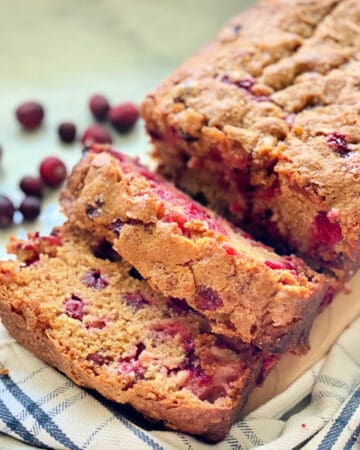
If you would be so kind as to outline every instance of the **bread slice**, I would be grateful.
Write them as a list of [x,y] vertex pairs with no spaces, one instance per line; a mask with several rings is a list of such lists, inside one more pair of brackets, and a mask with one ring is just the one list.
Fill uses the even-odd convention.
[[105,146],[93,146],[83,157],[74,169],[61,196],[63,210],[73,224],[111,242],[118,253],[136,268],[152,287],[165,295],[184,299],[191,307],[200,312],[209,319],[213,332],[253,344],[270,353],[280,353],[290,349],[297,350],[306,343],[308,334],[321,302],[329,293],[326,289],[325,277],[314,272],[301,260],[294,256],[282,257],[203,207],[134,160]]
[[154,292],[133,267],[119,258],[106,243],[93,241],[91,237],[73,230],[67,225],[57,230],[55,235],[41,237],[36,233],[30,235],[28,240],[11,240],[8,251],[17,254],[17,261],[0,262],[0,317],[7,330],[23,345],[44,361],[63,372],[78,385],[96,390],[109,399],[121,403],[128,403],[149,418],[161,422],[168,428],[200,436],[212,441],[224,439],[233,421],[255,384],[262,367],[263,357],[262,353],[246,345],[233,346],[208,331],[208,323],[181,300],[162,296]]

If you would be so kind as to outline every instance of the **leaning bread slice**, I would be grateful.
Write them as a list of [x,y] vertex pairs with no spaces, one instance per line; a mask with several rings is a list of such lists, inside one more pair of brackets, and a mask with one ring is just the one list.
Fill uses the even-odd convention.
[[248,235],[200,205],[134,160],[105,146],[93,146],[83,157],[74,169],[61,198],[63,210],[73,224],[111,242],[115,250],[138,270],[153,288],[165,295],[184,299],[187,304],[207,317],[214,332],[252,344],[268,352],[277,353],[300,348],[307,340],[308,334],[322,299],[327,295],[325,279],[305,265],[303,261],[294,256],[284,257],[278,255],[270,248],[254,240]]

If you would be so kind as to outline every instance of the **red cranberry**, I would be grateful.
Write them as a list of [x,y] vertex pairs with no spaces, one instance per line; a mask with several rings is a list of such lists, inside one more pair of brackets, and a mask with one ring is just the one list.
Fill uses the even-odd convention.
[[135,309],[139,309],[144,307],[145,306],[149,303],[147,299],[139,292],[128,292],[124,294],[123,293],[123,298],[127,304],[128,305],[134,307]]
[[32,130],[37,128],[41,123],[43,119],[44,115],[44,110],[42,106],[37,102],[29,101],[24,103],[17,107],[15,114],[17,119],[24,129],[28,130]]
[[228,255],[233,256],[238,256],[239,254],[234,248],[227,244],[223,244],[223,247]]
[[41,179],[37,177],[31,176],[24,176],[20,181],[19,185],[22,191],[27,195],[38,197],[42,197],[44,188],[44,185]]
[[60,140],[64,143],[73,143],[76,137],[76,126],[71,122],[62,122],[58,127],[58,133]]
[[58,158],[54,156],[50,156],[45,158],[40,165],[40,174],[41,178],[45,184],[51,187],[58,187],[65,179],[67,175],[67,171],[65,166],[63,162]]
[[337,243],[342,240],[342,233],[341,228],[338,222],[330,221],[326,212],[322,211],[315,216],[314,223],[313,239],[315,244],[324,244],[329,246],[333,246]]
[[33,220],[37,218],[39,216],[41,209],[40,201],[38,197],[32,196],[26,196],[21,203],[19,207],[20,212],[21,212],[25,220]]
[[117,369],[117,373],[124,375],[125,377],[129,377],[130,376],[135,377],[135,381],[142,379],[144,376],[144,369],[139,361],[133,361],[133,360],[129,362],[125,361],[120,361],[118,364]]
[[96,329],[101,329],[105,328],[106,324],[106,321],[102,319],[96,319],[96,320],[89,322],[86,324],[86,328],[89,329],[93,328]]
[[13,223],[13,218],[15,210],[14,206],[11,200],[7,197],[3,195],[0,195],[0,229],[3,229],[9,226]]
[[87,355],[86,360],[89,361],[90,361],[97,365],[101,366],[105,364],[106,360],[106,358],[102,355],[99,353],[91,353]]
[[330,133],[327,137],[327,142],[328,146],[341,155],[346,155],[349,151],[347,140],[347,136],[344,134],[333,132],[334,133]]
[[134,103],[130,102],[126,102],[118,105],[110,109],[107,117],[116,130],[122,133],[130,131],[138,120],[139,116],[138,108]]
[[253,95],[252,98],[255,102],[272,102],[271,98],[265,95],[258,95],[260,96]]
[[250,91],[254,84],[254,79],[250,78],[247,78],[240,80],[235,83],[237,87],[244,89],[248,91]]
[[144,351],[146,347],[143,342],[138,342],[137,344],[128,349],[129,350],[125,353],[120,361],[126,361],[130,362],[134,361],[138,361],[140,354]]
[[110,356],[105,356],[100,353],[89,353],[86,358],[87,361],[91,361],[99,366],[104,366],[102,365],[107,364],[112,361],[112,358],[108,357]]
[[110,105],[106,97],[102,95],[97,94],[92,96],[89,101],[89,107],[91,112],[96,120],[101,121],[105,120],[106,117],[110,108]]
[[112,143],[112,139],[110,134],[106,128],[102,126],[97,124],[93,124],[86,129],[82,136],[81,141],[83,145],[90,145],[94,143],[106,144],[110,144]]
[[79,297],[73,294],[72,293],[71,297],[66,300],[64,304],[65,313],[70,317],[80,321],[82,321],[83,318],[85,313],[84,314],[83,308],[84,310],[84,304],[83,300]]
[[154,333],[159,333],[167,336],[174,337],[179,334],[183,342],[191,338],[191,334],[189,329],[183,322],[177,321],[159,323],[153,326]]
[[184,386],[192,392],[202,400],[208,400],[211,395],[212,388],[215,387],[211,384],[212,378],[206,374],[201,366],[197,366],[189,369],[189,377]]
[[233,81],[226,75],[221,78],[221,81],[227,84],[233,84],[239,88],[248,91],[250,91],[253,86],[255,82],[253,78],[246,78],[241,80],[235,81]]
[[263,263],[267,266],[273,270],[290,270],[291,268],[289,264],[286,263],[288,262],[283,262],[267,260]]
[[107,287],[109,283],[108,282],[103,276],[102,278],[100,271],[96,270],[91,270],[85,274],[82,280],[82,281],[86,286],[94,289],[99,290],[103,289]]
[[197,290],[197,295],[195,300],[195,304],[198,309],[203,310],[215,310],[220,307],[223,306],[223,302],[221,298],[218,293],[209,287],[201,286]]

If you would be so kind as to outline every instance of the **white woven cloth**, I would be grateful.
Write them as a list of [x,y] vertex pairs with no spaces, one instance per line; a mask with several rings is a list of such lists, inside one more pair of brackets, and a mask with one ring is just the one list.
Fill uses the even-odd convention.
[[282,393],[255,411],[244,420],[236,422],[225,442],[214,445],[209,445],[181,433],[162,431],[146,430],[129,417],[129,411],[77,387],[63,375],[43,363],[15,342],[0,324],[0,363],[9,370],[8,376],[0,376],[0,450],[42,448],[58,449],[131,450],[143,449],[170,450],[220,450],[225,449],[236,450],[256,448],[270,450],[287,450],[295,448],[316,449],[360,449],[360,318],[343,333],[329,354]]

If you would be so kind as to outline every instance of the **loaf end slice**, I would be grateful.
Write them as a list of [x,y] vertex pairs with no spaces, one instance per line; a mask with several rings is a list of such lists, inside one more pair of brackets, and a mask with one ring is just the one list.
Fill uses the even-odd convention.
[[160,422],[168,428],[200,436],[213,442],[224,439],[236,416],[255,384],[262,366],[263,354],[245,345],[237,345],[235,349],[228,343],[207,331],[208,326],[201,316],[187,308],[181,300],[161,296],[153,291],[132,266],[118,258],[111,248],[65,226],[57,230],[56,235],[42,237],[32,233],[27,241],[14,239],[9,243],[9,251],[17,255],[17,261],[0,262],[0,317],[7,330],[23,345],[44,361],[60,370],[78,385],[96,390],[110,400],[131,405],[150,419]]

